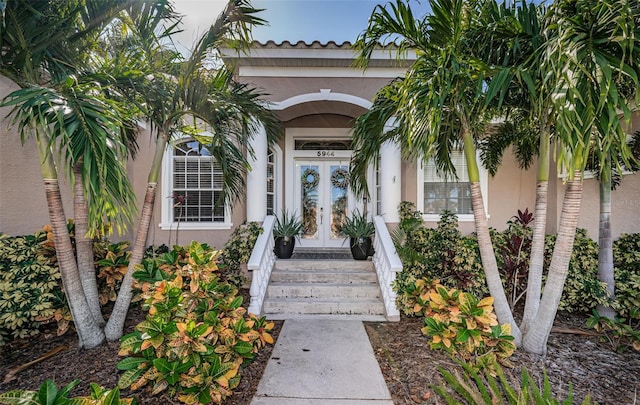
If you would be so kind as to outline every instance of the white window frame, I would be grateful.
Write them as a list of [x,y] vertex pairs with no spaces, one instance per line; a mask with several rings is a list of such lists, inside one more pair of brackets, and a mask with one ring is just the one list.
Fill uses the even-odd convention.
[[[268,148],[268,154],[270,150],[273,154],[274,160],[273,164],[274,174],[274,192],[273,190],[274,198],[274,215],[279,215],[282,210],[282,196],[283,192],[282,187],[283,180],[282,163],[282,149],[278,145],[274,144]],[[266,180],[266,172],[265,175],[265,182]]]
[[[173,145],[182,143],[191,139],[187,136],[183,136],[174,142],[168,145],[163,157],[160,195],[158,196],[161,200],[161,222],[158,227],[163,230],[172,230],[178,228],[178,223],[173,217],[173,200],[171,197],[173,194],[173,172],[174,152]],[[224,221],[220,222],[191,222],[181,221],[179,224],[179,230],[227,230],[232,228],[233,224],[231,218],[231,208],[229,204],[225,204],[224,209]]]
[[[419,212],[424,212],[424,169],[425,163],[424,161],[420,161],[417,166],[417,202],[416,207]],[[485,211],[485,215],[489,218],[488,191],[488,172],[480,163],[478,165],[480,184]],[[441,214],[429,214],[423,213],[422,217],[424,221],[435,222],[440,221]],[[459,222],[470,222],[474,221],[474,216],[472,212],[471,214],[458,214],[457,217]],[[479,154],[477,154],[476,161],[479,159]]]
[[375,215],[383,215],[382,208],[382,196],[381,171],[380,167],[381,163],[381,157],[379,154],[373,169],[373,177],[372,175],[374,185],[372,195],[372,210]]

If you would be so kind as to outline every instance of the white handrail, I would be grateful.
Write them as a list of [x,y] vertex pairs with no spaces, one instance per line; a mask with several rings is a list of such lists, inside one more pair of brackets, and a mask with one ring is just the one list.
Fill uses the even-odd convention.
[[382,216],[375,216],[373,220],[375,228],[374,249],[373,264],[378,277],[387,319],[389,321],[400,321],[400,313],[396,304],[396,299],[397,295],[392,286],[398,272],[402,271],[402,263],[397,253],[394,245]]
[[248,270],[252,271],[252,280],[250,290],[250,304],[247,312],[260,316],[262,312],[262,308],[271,273],[275,263],[276,257],[274,251],[274,244],[273,229],[275,221],[275,217],[271,215],[267,215],[263,222],[263,231],[257,239],[247,265]]

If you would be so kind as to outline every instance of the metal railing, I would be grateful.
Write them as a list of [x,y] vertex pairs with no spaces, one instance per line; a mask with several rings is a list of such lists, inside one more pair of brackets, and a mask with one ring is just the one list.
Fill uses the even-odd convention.
[[275,220],[275,216],[269,215],[264,218],[263,227],[264,231],[257,239],[247,265],[248,270],[252,272],[252,280],[250,288],[250,302],[248,312],[257,315],[261,315],[264,300],[269,282],[270,276],[274,266],[276,258],[274,251],[274,240],[273,231]]
[[378,278],[386,313],[387,321],[400,321],[400,314],[396,304],[396,294],[392,287],[394,281],[398,272],[402,271],[402,263],[398,255],[384,220],[381,216],[375,216],[373,220],[375,228],[375,232],[374,245],[375,253],[373,257],[373,263]]

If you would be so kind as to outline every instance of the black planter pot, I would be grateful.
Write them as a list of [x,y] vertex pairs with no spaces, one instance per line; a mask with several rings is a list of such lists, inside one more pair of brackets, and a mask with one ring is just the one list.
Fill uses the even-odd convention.
[[366,260],[370,254],[373,250],[372,245],[372,241],[370,237],[366,237],[364,238],[350,238],[350,247],[353,259],[358,260]]
[[283,259],[288,259],[292,256],[295,245],[295,238],[289,237],[276,237],[275,240],[274,252],[278,258]]

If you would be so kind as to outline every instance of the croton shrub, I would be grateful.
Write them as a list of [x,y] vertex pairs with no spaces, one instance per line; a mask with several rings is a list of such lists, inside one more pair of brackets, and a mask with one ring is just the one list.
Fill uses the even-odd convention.
[[274,324],[247,312],[241,305],[242,299],[234,285],[220,279],[217,261],[220,253],[204,244],[194,242],[187,248],[176,247],[170,252],[153,259],[146,259],[135,274],[143,301],[143,308],[149,311],[145,320],[136,326],[135,330],[121,339],[120,355],[127,356],[117,366],[123,373],[119,380],[118,387],[136,390],[145,387],[152,396],[164,392],[184,403],[191,404],[220,403],[231,394],[240,381],[241,367],[249,363],[264,346],[274,342],[271,334]]
[[59,389],[53,380],[46,380],[37,391],[25,390],[16,390],[0,393],[0,404],[35,405],[136,405],[137,401],[133,398],[121,398],[119,389],[106,389],[95,383],[90,383],[91,393],[89,396],[75,397],[68,398],[73,389],[80,384],[81,380],[75,380],[69,384]]
[[473,295],[454,288],[448,288],[444,286],[437,280],[420,279],[413,283],[413,288],[408,299],[413,305],[413,310],[416,315],[424,316],[424,327],[420,330],[431,339],[430,345],[432,349],[442,349],[472,364],[479,369],[492,369],[499,363],[509,364],[508,359],[516,349],[509,325],[505,324],[499,325],[493,306],[493,297],[486,297],[480,300]]

